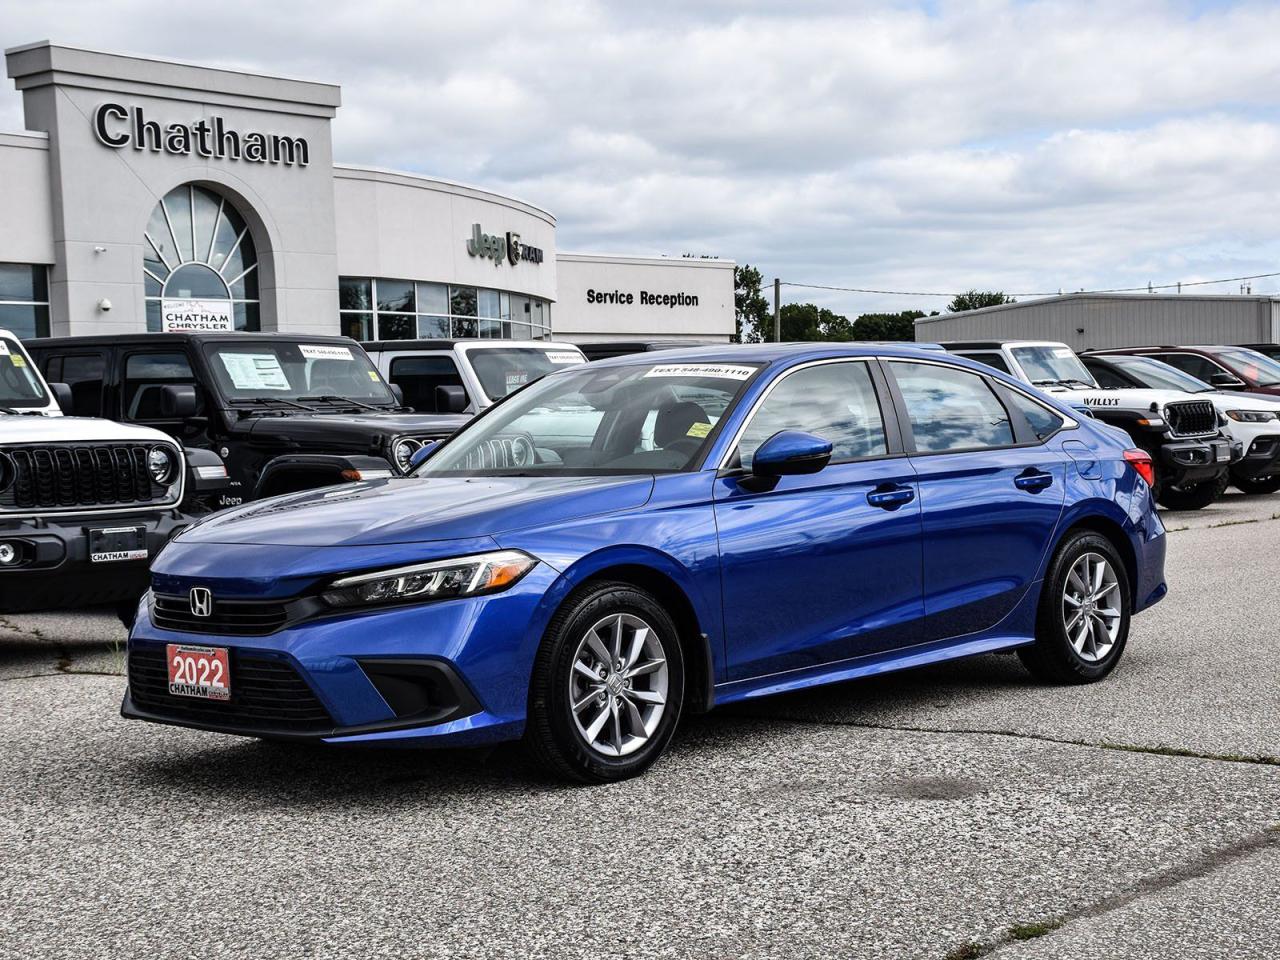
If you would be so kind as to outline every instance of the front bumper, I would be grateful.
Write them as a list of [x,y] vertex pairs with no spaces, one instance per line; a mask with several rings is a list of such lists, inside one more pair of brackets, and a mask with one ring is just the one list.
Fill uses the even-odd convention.
[[[0,564],[0,610],[13,611],[115,602],[135,598],[146,590],[149,562],[169,540],[188,524],[189,518],[173,508],[162,511],[79,515],[64,517],[0,518],[0,544],[10,544],[18,557],[12,564]],[[144,526],[147,558],[95,562],[90,556],[89,533],[91,529]]]
[[[471,746],[515,739],[523,733],[533,659],[549,614],[545,595],[558,574],[541,563],[509,590],[488,596],[315,616],[262,636],[201,634],[157,626],[149,603],[140,611],[128,644],[130,686],[120,710],[125,717],[240,735],[332,743],[431,746]],[[168,642],[229,648],[232,699],[225,704],[168,694],[164,650]],[[268,690],[263,677],[288,673],[291,685]]]
[[1159,450],[1161,471],[1168,483],[1178,486],[1214,479],[1226,470],[1232,459],[1231,443],[1223,438],[1204,441],[1172,441],[1164,443]]
[[1280,435],[1263,435],[1252,439],[1242,458],[1232,464],[1232,473],[1250,479],[1258,479],[1280,473]]

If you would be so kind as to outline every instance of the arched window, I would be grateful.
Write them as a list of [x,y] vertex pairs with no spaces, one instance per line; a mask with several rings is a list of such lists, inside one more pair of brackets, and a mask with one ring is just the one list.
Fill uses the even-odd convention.
[[187,184],[171,190],[154,208],[144,236],[144,263],[148,331],[161,330],[161,301],[167,299],[230,300],[237,330],[260,330],[257,255],[246,222],[231,202],[204,187]]

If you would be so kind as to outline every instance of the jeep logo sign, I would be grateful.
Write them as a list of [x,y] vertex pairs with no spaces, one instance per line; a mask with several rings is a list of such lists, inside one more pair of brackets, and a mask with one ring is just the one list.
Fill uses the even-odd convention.
[[505,260],[515,267],[521,260],[536,264],[543,262],[544,256],[542,249],[521,243],[519,233],[509,232],[504,235],[483,233],[480,223],[474,223],[471,236],[466,241],[467,252],[472,256],[492,259],[496,268]]

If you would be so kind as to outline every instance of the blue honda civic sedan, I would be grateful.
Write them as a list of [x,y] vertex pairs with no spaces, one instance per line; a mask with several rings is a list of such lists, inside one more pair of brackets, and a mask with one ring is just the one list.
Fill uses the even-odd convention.
[[347,744],[463,746],[523,738],[535,756],[560,774],[585,781],[611,781],[638,774],[664,753],[684,712],[991,651],[1016,651],[1036,679],[1057,684],[1099,681],[1121,660],[1132,616],[1164,596],[1164,529],[1152,505],[1152,463],[1121,434],[987,367],[913,346],[829,344],[709,347],[644,354],[565,368],[512,394],[427,455],[412,475],[281,496],[209,516],[184,531],[161,552],[129,639],[126,717],[250,736]]

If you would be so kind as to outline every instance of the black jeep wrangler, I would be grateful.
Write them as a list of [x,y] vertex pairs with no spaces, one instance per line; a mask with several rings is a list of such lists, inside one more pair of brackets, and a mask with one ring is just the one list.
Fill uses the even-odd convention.
[[185,447],[212,450],[226,466],[231,484],[204,507],[216,509],[271,495],[406,472],[415,451],[426,442],[450,435],[470,419],[459,415],[413,413],[403,406],[397,390],[386,383],[359,344],[345,337],[258,333],[150,333],[107,336],[32,339],[25,343],[34,361],[50,380],[70,385],[74,413],[151,426],[170,434]]

